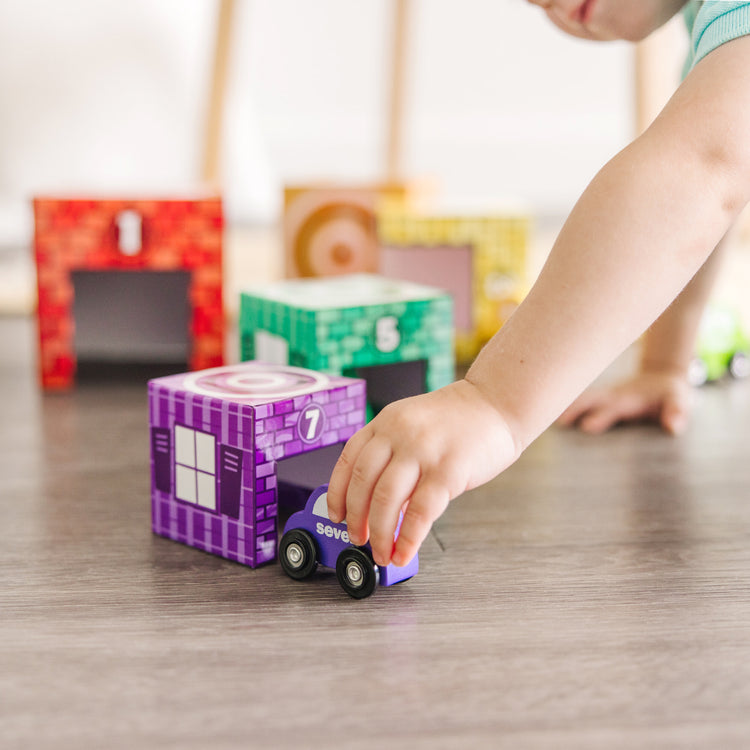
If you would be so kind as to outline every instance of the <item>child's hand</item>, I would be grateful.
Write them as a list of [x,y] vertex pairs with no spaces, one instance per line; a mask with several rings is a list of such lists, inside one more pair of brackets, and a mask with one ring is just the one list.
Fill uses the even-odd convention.
[[582,395],[559,417],[558,424],[565,426],[577,425],[584,433],[601,434],[618,423],[644,420],[656,422],[667,432],[674,435],[682,433],[687,426],[692,405],[692,390],[684,377],[672,372],[644,372],[616,385],[605,388],[593,388]]
[[[352,544],[363,545],[369,538],[376,564],[385,565],[391,562],[402,567],[412,559],[435,521],[454,497],[491,479],[519,456],[507,423],[475,385],[463,380],[434,392],[391,403],[370,423],[349,440],[331,476],[328,493],[329,516],[334,523],[346,519]],[[402,509],[405,514],[395,546],[394,536]]]

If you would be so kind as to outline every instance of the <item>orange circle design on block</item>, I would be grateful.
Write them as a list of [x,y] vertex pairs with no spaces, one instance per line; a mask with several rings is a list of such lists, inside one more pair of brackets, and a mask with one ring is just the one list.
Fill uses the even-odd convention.
[[377,267],[377,240],[374,214],[362,207],[351,204],[340,203],[321,206],[311,213],[300,226],[294,241],[294,258],[299,274],[304,277],[337,275],[364,272],[373,272]]

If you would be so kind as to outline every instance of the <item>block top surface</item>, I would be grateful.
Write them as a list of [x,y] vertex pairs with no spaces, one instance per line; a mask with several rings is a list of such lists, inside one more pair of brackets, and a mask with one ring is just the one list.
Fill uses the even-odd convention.
[[310,278],[287,280],[255,287],[249,287],[243,290],[243,294],[281,303],[292,307],[314,311],[319,310],[339,309],[437,299],[447,296],[447,292],[437,288],[401,280],[391,279],[371,274],[354,274],[324,278]]
[[47,193],[35,195],[33,199],[34,203],[45,205],[66,206],[81,206],[95,208],[125,201],[165,204],[180,202],[199,202],[221,200],[221,195],[209,186],[197,185],[193,187],[182,186],[168,191],[155,191],[147,193],[130,192],[89,194],[79,193]]
[[149,387],[159,387],[252,406],[258,406],[352,385],[363,384],[361,380],[340,376],[329,375],[302,368],[252,361],[237,364],[156,378],[149,381]]

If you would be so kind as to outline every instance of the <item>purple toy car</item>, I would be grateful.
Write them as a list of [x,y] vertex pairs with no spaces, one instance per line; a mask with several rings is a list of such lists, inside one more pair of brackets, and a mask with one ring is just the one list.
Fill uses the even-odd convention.
[[327,483],[314,490],[307,501],[304,510],[294,513],[286,523],[279,548],[279,559],[284,572],[295,580],[303,580],[314,572],[318,563],[336,570],[337,578],[344,591],[354,598],[364,598],[372,594],[377,585],[389,586],[412,577],[418,572],[418,556],[404,567],[397,567],[391,564],[381,569],[374,563],[369,544],[357,548],[350,543],[346,523],[335,524],[328,518],[327,503]]

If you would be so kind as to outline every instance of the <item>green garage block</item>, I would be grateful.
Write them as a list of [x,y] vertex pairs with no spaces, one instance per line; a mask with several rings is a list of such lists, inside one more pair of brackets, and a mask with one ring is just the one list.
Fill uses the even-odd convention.
[[454,379],[454,331],[452,298],[447,292],[432,287],[365,274],[347,276],[288,280],[247,289],[241,293],[239,326],[241,358],[303,367],[334,375],[350,375],[367,379],[369,398],[374,411],[393,400],[442,387]]

